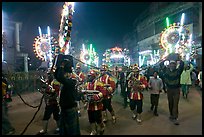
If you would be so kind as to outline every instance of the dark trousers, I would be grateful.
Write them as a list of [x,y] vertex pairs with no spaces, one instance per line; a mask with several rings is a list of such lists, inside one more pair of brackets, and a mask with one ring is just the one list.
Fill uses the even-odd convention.
[[60,110],[58,105],[47,105],[45,108],[45,110],[43,120],[49,120],[52,114],[53,114],[54,119],[57,121],[58,121],[60,117],[59,114]]
[[110,113],[114,110],[113,109],[111,101],[111,98],[107,99],[103,99],[102,101],[103,105],[103,110],[104,112],[107,108]]
[[136,112],[140,114],[142,113],[143,109],[142,108],[143,104],[143,100],[135,100],[131,99],[130,102],[130,108],[131,110],[135,110],[136,108]]
[[120,82],[121,91],[121,95],[124,96],[125,92],[125,83],[124,82]]
[[68,109],[63,109],[61,110],[60,119],[60,135],[80,135],[80,131],[79,120],[77,109],[75,106],[74,108]]
[[129,97],[130,93],[130,88],[127,88],[127,91],[124,92],[124,107],[126,107],[128,103],[127,101]]
[[150,97],[151,104],[152,106],[156,106],[157,107],[158,106],[159,98],[159,94],[151,94]]
[[91,123],[95,123],[96,121],[97,124],[101,124],[102,122],[102,110],[98,110],[94,111],[88,110],[88,114],[89,122]]
[[172,88],[174,89],[167,88],[167,92],[168,102],[170,115],[174,118],[178,118],[178,107],[180,95],[180,88]]
[[4,135],[8,133],[13,130],[14,130],[14,128],[11,124],[8,117],[8,112],[7,103],[6,102],[2,102],[2,135]]

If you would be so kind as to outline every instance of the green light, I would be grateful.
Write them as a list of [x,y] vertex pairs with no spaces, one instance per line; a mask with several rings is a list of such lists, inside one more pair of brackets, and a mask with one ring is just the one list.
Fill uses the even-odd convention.
[[169,18],[168,17],[166,18],[167,28],[168,28],[170,24],[169,22]]
[[90,51],[92,51],[92,44],[90,44]]

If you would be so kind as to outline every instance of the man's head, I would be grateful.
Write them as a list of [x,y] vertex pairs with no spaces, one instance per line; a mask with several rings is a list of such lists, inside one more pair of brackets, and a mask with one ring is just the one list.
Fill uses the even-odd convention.
[[68,73],[72,73],[72,65],[70,60],[68,59],[66,59],[62,61],[62,66],[64,66],[64,71]]
[[153,75],[155,79],[156,77],[157,79],[158,74],[157,70],[156,72],[155,70]]
[[81,66],[78,62],[76,65],[76,71],[78,74],[81,70]]
[[106,64],[102,64],[102,65],[100,69],[101,73],[105,73],[108,69],[108,66]]
[[139,74],[139,70],[140,71],[138,66],[134,66],[132,70],[133,70],[134,74],[137,74],[135,75]]
[[92,82],[96,77],[97,76],[97,72],[96,71],[92,69],[92,71],[91,69],[88,73],[88,82]]
[[169,66],[171,70],[175,70],[176,68],[176,64],[177,66],[176,62],[177,61],[171,60],[169,64]]

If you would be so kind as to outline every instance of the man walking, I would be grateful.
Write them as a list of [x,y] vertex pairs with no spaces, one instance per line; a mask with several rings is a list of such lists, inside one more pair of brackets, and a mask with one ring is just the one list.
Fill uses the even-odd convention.
[[164,78],[167,88],[167,93],[169,108],[170,115],[169,119],[176,125],[179,125],[178,116],[178,107],[180,95],[180,77],[184,67],[184,63],[181,59],[180,62],[179,66],[177,69],[177,65],[176,61],[172,60],[171,60],[168,68],[166,67],[164,67]]
[[151,106],[150,110],[153,111],[154,108],[154,115],[157,116],[158,116],[158,112],[157,111],[159,99],[160,92],[161,92],[163,88],[163,84],[162,80],[158,77],[158,72],[156,71],[154,71],[153,77],[150,77],[148,84],[150,91],[150,95],[151,93],[150,98]]

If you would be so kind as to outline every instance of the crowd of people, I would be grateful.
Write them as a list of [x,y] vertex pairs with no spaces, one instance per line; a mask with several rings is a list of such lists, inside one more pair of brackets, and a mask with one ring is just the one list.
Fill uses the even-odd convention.
[[[47,134],[48,122],[52,114],[56,123],[56,133],[63,135],[81,135],[79,119],[81,115],[80,109],[81,111],[82,106],[86,108],[91,129],[90,135],[103,135],[108,118],[107,112],[110,112],[113,125],[117,121],[115,112],[112,103],[112,98],[117,91],[118,85],[120,85],[121,96],[124,98],[124,108],[129,107],[132,113],[132,119],[140,123],[142,122],[143,102],[143,91],[148,90],[150,94],[150,111],[152,111],[155,116],[159,116],[158,111],[159,97],[161,92],[167,93],[167,96],[169,108],[169,118],[175,125],[179,125],[178,115],[179,113],[178,107],[180,95],[180,89],[181,89],[183,97],[187,99],[190,85],[194,84],[193,80],[197,80],[191,76],[194,68],[192,64],[184,62],[181,60],[177,61],[171,60],[168,66],[164,65],[164,62],[161,62],[159,68],[148,68],[145,74],[142,74],[138,64],[131,65],[124,70],[123,68],[118,68],[111,72],[106,64],[101,65],[100,69],[90,68],[86,75],[82,70],[82,65],[84,64],[77,63],[75,70],[72,66],[70,60],[64,60],[61,65],[53,71],[52,70],[47,73],[47,80],[43,81],[44,85],[42,92],[45,96],[45,108],[43,120],[42,130],[39,131],[39,135]],[[4,111],[2,118],[7,123],[4,131],[3,127],[2,129],[5,134],[15,131],[6,117],[7,116],[5,108]],[[6,93],[6,82],[2,81],[2,96],[4,100]],[[202,72],[198,74],[200,81],[202,81]],[[6,108],[6,101],[4,101],[4,105]]]

